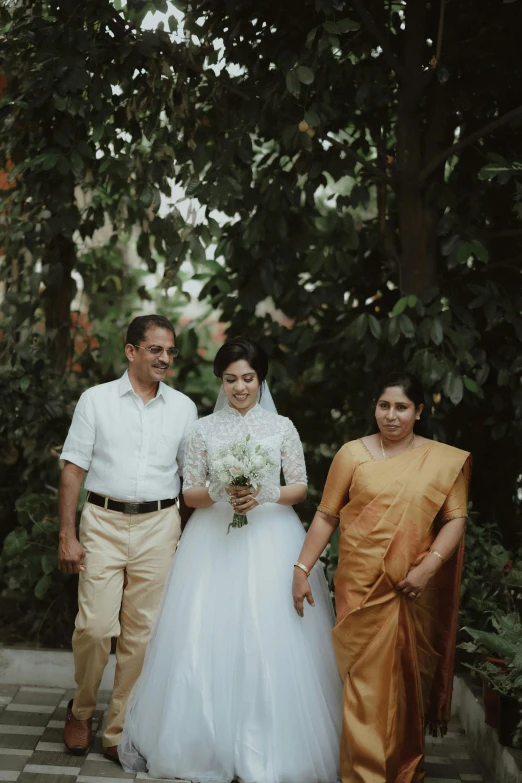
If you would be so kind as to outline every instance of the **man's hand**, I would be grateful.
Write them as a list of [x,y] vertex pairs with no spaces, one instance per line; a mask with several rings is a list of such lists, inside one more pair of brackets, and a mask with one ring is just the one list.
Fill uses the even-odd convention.
[[83,564],[86,554],[84,547],[74,535],[74,537],[60,538],[58,553],[58,568],[63,573],[76,574],[85,570]]
[[85,470],[70,462],[66,462],[61,475],[58,498],[60,526],[58,557],[58,567],[61,572],[74,574],[84,570],[83,563],[86,553],[84,548],[77,539],[75,522],[80,490]]

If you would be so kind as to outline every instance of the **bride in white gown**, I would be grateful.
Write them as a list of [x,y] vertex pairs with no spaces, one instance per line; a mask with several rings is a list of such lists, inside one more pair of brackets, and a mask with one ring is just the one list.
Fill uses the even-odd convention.
[[[126,771],[148,771],[153,778],[183,778],[199,783],[228,783],[235,779],[249,783],[334,783],[338,780],[342,687],[330,639],[334,616],[322,567],[313,569],[310,580],[316,606],[301,619],[294,610],[291,591],[294,562],[306,535],[292,505],[306,497],[306,474],[301,442],[292,421],[265,409],[267,390],[257,402],[267,370],[266,354],[254,343],[240,338],[226,343],[215,356],[214,371],[223,381],[223,408],[196,423],[188,444],[184,470],[184,498],[194,509],[175,555],[141,675],[130,703],[118,754]],[[208,471],[209,457],[225,444],[249,435],[268,449],[283,471],[286,485],[280,487],[280,467],[259,491],[244,490],[233,500],[239,510],[248,512],[248,525],[227,531],[233,515],[230,495],[234,490],[216,485]]]

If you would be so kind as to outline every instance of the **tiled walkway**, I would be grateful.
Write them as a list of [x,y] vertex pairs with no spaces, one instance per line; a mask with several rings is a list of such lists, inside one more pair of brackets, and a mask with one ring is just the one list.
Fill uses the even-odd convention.
[[[10,781],[20,783],[103,783],[120,783],[125,779],[151,780],[148,775],[139,772],[137,776],[125,773],[116,763],[103,759],[99,731],[88,755],[84,757],[71,756],[64,752],[62,741],[62,732],[67,702],[73,696],[72,692],[59,689],[0,685],[0,781]],[[452,781],[481,781],[493,783],[479,763],[470,757],[465,736],[459,723],[450,724],[450,730],[444,740],[428,738],[426,751],[427,771],[426,783],[448,783]],[[110,693],[100,691],[98,709],[94,714],[93,727],[101,724]]]

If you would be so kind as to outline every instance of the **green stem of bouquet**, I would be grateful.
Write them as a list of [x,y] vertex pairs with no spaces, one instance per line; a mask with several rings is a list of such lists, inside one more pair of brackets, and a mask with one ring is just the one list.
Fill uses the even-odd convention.
[[[227,531],[227,536],[229,533],[231,528],[239,528],[245,526],[248,522],[246,514],[239,514],[238,512],[234,512],[233,520],[229,525]],[[240,476],[231,481],[232,486],[239,486],[243,487],[250,486],[249,480],[245,476]]]

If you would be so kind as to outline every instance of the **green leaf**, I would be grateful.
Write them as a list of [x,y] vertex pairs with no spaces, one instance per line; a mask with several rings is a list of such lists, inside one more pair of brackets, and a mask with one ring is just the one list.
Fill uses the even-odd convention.
[[369,314],[368,319],[370,331],[375,338],[378,339],[380,338],[382,331],[381,325],[379,321],[373,314]]
[[481,242],[477,240],[473,240],[470,244],[470,250],[473,255],[480,261],[487,263],[489,259],[489,255],[488,251]]
[[168,24],[169,30],[171,33],[177,31],[178,25],[178,21],[176,17],[172,14],[168,17]]
[[337,22],[332,21],[328,21],[323,23],[323,26],[324,30],[328,33],[336,34],[340,32],[340,30]]
[[391,345],[396,345],[400,338],[401,331],[399,319],[398,317],[394,317],[390,319],[388,329],[388,339]]
[[431,339],[435,345],[441,345],[443,341],[444,337],[443,327],[441,322],[438,318],[434,318],[431,325],[430,332]]
[[458,374],[451,370],[446,376],[444,384],[444,392],[454,405],[458,405],[461,401],[463,396],[464,386],[462,378]]
[[187,6],[186,0],[171,0],[173,6],[182,12],[186,12],[186,4]]
[[310,109],[305,112],[304,118],[307,123],[312,127],[316,127],[320,125],[321,121],[319,115],[313,110]]
[[58,562],[57,555],[55,551],[49,551],[42,555],[41,562],[41,567],[44,574],[51,574],[57,567]]
[[20,379],[19,384],[21,391],[25,393],[29,387],[31,382],[30,378],[26,376],[25,376]]
[[507,175],[508,177],[515,173],[520,173],[522,170],[522,164],[515,162],[511,164],[490,163],[485,166],[479,171],[478,176],[479,180],[489,180],[498,176]]
[[201,184],[200,178],[196,176],[188,180],[185,190],[186,196],[190,198],[197,196],[199,188]]
[[400,326],[402,332],[404,336],[408,339],[413,339],[415,336],[415,327],[409,316],[403,313],[399,316]]
[[83,173],[84,169],[84,163],[82,158],[80,154],[75,150],[73,150],[70,156],[71,168],[76,178],[80,178]]
[[60,159],[59,155],[50,153],[52,154],[47,154],[43,160],[42,165],[42,170],[49,170],[55,167],[58,163]]
[[305,46],[307,49],[311,49],[317,33],[317,27],[316,27],[309,31],[309,32],[307,36]]
[[23,528],[16,528],[7,535],[4,541],[2,555],[9,559],[13,559],[17,556],[24,550],[28,543],[28,536],[27,531]]
[[462,242],[458,244],[457,255],[457,262],[460,264],[465,264],[472,253],[471,248],[471,243],[467,242]]
[[201,243],[200,239],[197,236],[193,235],[190,238],[189,242],[191,253],[191,257],[193,261],[197,264],[204,264],[206,260],[206,256],[205,249]]
[[314,74],[312,70],[306,66],[299,66],[297,69],[297,76],[300,82],[306,85],[311,84],[314,80]]
[[345,18],[340,20],[336,23],[338,28],[337,32],[342,33],[352,31],[356,31],[360,29],[360,25],[359,23],[348,18]]
[[37,583],[34,589],[34,594],[38,599],[42,600],[45,596],[48,590],[52,583],[52,578],[49,574],[45,574]]
[[103,136],[104,132],[104,126],[102,125],[98,125],[93,128],[92,138],[95,143],[99,142]]
[[292,95],[297,96],[299,93],[300,88],[299,86],[299,82],[295,68],[291,68],[286,75],[286,85],[287,89]]
[[476,630],[466,627],[463,630],[467,631],[472,637],[476,643],[486,648],[487,652],[494,653],[500,657],[504,657],[509,661],[513,658],[517,650],[516,646],[512,640],[504,638],[498,634],[485,631]]
[[151,186],[147,184],[142,191],[140,195],[140,201],[145,207],[149,207],[152,203],[153,197],[153,190]]
[[392,311],[392,316],[396,316],[400,315],[404,311],[408,304],[408,297],[406,296],[399,299],[395,304]]
[[417,296],[413,295],[409,295],[407,298],[407,303],[410,308],[412,308],[416,306],[417,302]]
[[464,375],[463,379],[464,385],[467,389],[473,393],[477,394],[479,392],[480,388],[476,381]]
[[354,322],[355,326],[355,334],[357,339],[361,340],[366,333],[368,326],[368,315],[365,313],[361,313]]
[[79,153],[83,156],[81,157],[95,159],[96,156],[94,151],[88,143],[82,140],[76,144],[76,148]]

